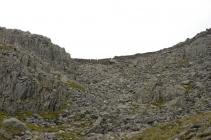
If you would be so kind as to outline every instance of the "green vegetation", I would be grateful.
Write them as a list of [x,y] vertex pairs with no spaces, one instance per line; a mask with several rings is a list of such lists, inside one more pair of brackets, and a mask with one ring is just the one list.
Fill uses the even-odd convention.
[[58,131],[58,128],[56,127],[50,126],[46,126],[44,127],[34,124],[29,123],[28,122],[27,127],[34,131],[41,132],[54,132]]
[[189,65],[189,60],[186,58],[182,58],[179,62],[180,65],[184,66]]
[[72,102],[70,101],[66,101],[68,100],[62,102],[64,103],[61,105],[59,110],[54,112],[43,112],[37,113],[42,117],[44,118],[42,119],[53,120],[54,120],[58,118],[60,114],[62,114],[66,108],[69,108],[67,107],[71,106]]
[[[66,133],[57,133],[57,137],[62,138],[64,140],[74,140],[78,138],[81,137],[80,133],[71,133],[73,132],[68,133],[64,132]],[[82,138],[80,138],[80,139],[81,139]]]
[[[168,123],[160,124],[154,127],[147,129],[141,133],[134,136],[130,138],[126,138],[125,140],[167,140],[176,135],[177,134],[178,134],[186,129],[185,126],[188,126],[194,124],[201,123],[205,121],[207,121],[206,123],[207,127],[211,125],[211,112],[206,112],[208,113],[201,113],[191,116],[176,120]],[[198,139],[200,139],[199,137]]]
[[58,115],[62,112],[43,112],[38,114],[45,119],[52,120],[56,119],[60,116]]
[[[53,126],[50,125],[46,126],[39,125],[31,123],[26,123],[27,127],[31,129],[32,131],[43,132],[55,132],[56,136],[65,140],[74,140],[78,138],[82,139],[82,132],[84,129],[85,128],[89,128],[92,126],[92,122],[89,117],[89,114],[88,116],[84,115],[86,116],[75,116],[74,121],[66,123],[67,124],[61,124]],[[44,113],[38,113],[45,119],[55,119],[60,114],[57,112],[48,112]]]
[[[81,119],[80,125],[75,125],[79,123],[77,122],[76,122],[65,124],[58,125],[52,126],[48,125],[50,126],[42,126],[30,123],[27,123],[27,127],[33,131],[42,132],[55,132],[57,137],[61,138],[65,140],[74,140],[78,138],[82,139],[80,138],[82,137],[81,133],[84,127],[87,127],[87,125],[84,125],[85,121],[83,122]],[[73,129],[71,130],[71,128],[75,128]],[[69,131],[70,129],[71,131]]]
[[85,91],[85,88],[81,85],[75,81],[72,81],[70,80],[66,82],[66,84],[68,87],[73,89]]
[[27,112],[15,112],[17,113],[10,115],[13,116],[18,119],[22,121],[26,121],[24,120],[28,117],[31,117],[33,113],[29,111],[25,111]]
[[0,44],[0,52],[2,50],[7,51],[14,50],[16,48],[14,46],[6,44]]
[[21,133],[23,130],[19,128],[11,126],[6,126],[2,125],[1,128],[2,128],[7,132],[8,132],[13,135],[17,135],[21,134]]
[[8,118],[8,114],[3,112],[0,112],[0,122],[5,119]]
[[4,119],[8,118],[8,115],[6,113],[2,112],[0,112],[0,129],[2,127],[1,124],[1,123]]
[[139,112],[140,111],[140,107],[139,104],[137,104],[133,103],[131,106],[132,113],[135,114]]
[[160,97],[159,99],[151,103],[153,105],[158,107],[162,107],[165,103],[165,100],[164,99]]
[[[64,140],[73,140],[78,139],[82,140],[83,135],[82,134],[83,130],[86,130],[83,128],[90,128],[92,125],[92,123],[89,117],[85,115],[85,117],[76,116],[74,120],[74,121],[63,124],[58,124],[54,126],[50,125],[46,126],[39,125],[31,123],[26,123],[27,127],[33,131],[42,132],[42,133],[47,132],[54,132],[58,138],[60,138]],[[43,114],[46,115],[49,117],[48,114]],[[54,113],[53,116],[55,115]]]
[[[24,130],[26,129],[18,126],[5,124],[2,123],[3,120],[12,117],[8,114],[3,112],[0,112],[0,129],[5,130],[3,131],[7,132],[12,135],[20,135],[23,131]],[[0,139],[5,139],[3,135],[2,137],[0,134]]]
[[188,85],[183,85],[183,86],[185,89],[186,93],[190,92],[191,90],[192,92],[193,86],[190,84],[186,84]]

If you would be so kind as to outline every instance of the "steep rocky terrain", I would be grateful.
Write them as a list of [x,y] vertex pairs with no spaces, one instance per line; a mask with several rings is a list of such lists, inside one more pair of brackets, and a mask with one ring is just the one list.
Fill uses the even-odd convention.
[[136,140],[191,139],[211,139],[211,28],[198,34],[194,38],[189,39],[170,48],[164,49],[156,52],[126,56],[115,57],[110,59],[94,60],[73,59],[64,49],[52,43],[48,38],[13,29],[0,28],[0,117],[1,125],[0,134],[2,139],[35,139],[52,140],[62,139],[113,140]]

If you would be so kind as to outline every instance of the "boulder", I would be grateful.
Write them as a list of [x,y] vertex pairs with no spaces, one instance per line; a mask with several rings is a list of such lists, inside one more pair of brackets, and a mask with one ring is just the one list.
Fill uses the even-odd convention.
[[2,127],[2,130],[1,128],[0,135],[1,135],[7,139],[11,139],[15,136],[17,135],[20,136],[24,134],[27,129],[28,131],[28,129],[24,123],[19,120],[15,118],[11,118],[3,120],[2,125],[1,123]]

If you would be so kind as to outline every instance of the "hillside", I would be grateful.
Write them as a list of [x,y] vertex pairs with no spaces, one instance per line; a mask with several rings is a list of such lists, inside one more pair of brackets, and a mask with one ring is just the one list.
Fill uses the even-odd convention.
[[[211,139],[211,44],[211,28],[198,34],[194,37],[169,48],[154,52],[149,53],[115,57],[110,59],[94,60],[73,59],[64,49],[52,43],[50,39],[46,37],[12,29],[0,28],[0,118],[1,124],[0,135],[2,139],[23,139],[61,140],[65,139],[106,140],[137,140],[194,139],[203,139],[207,140]],[[19,127],[13,126],[5,126],[5,121],[11,117],[19,119],[25,125],[26,129],[19,132]]]

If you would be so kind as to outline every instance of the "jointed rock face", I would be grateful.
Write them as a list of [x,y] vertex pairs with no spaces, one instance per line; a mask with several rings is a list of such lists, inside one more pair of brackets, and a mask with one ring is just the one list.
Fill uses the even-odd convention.
[[[111,59],[95,60],[72,59],[68,53],[62,48],[54,44],[47,38],[39,35],[35,35],[17,30],[0,28],[0,121],[10,117],[15,117],[24,122],[29,129],[21,135],[14,136],[13,139],[68,139],[84,139],[95,140],[126,139],[130,140],[149,139],[211,139],[211,41],[211,28],[205,31],[200,33],[193,38],[189,39],[170,48],[151,53],[139,54],[128,56],[115,57]],[[3,127],[0,132],[5,132]],[[5,135],[3,139],[8,139]]]

